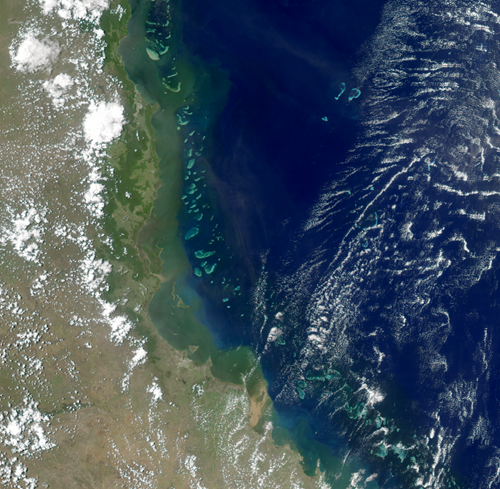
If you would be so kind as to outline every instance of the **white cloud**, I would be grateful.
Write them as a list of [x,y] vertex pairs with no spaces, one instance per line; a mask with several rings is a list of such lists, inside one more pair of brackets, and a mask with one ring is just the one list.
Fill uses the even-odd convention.
[[46,222],[44,216],[44,212],[40,213],[33,208],[24,211],[19,214],[15,214],[9,207],[7,211],[11,216],[11,221],[8,226],[0,227],[0,245],[6,246],[9,241],[19,256],[29,261],[39,263],[38,259],[40,252],[39,244],[41,241],[44,230],[42,222]]
[[43,83],[43,87],[48,93],[51,97],[55,106],[59,108],[63,106],[64,102],[62,95],[68,91],[72,87],[74,83],[73,79],[68,75],[63,73],[58,75],[52,80],[48,80]]
[[109,142],[120,135],[125,121],[123,112],[123,108],[120,104],[112,102],[111,103],[101,102],[97,105],[92,101],[88,112],[84,120],[84,131],[85,139],[93,145],[98,145]]
[[134,368],[137,366],[145,363],[147,359],[147,353],[142,345],[134,352],[134,356],[128,363],[129,371],[125,374],[121,384],[122,390],[124,392],[128,390],[130,382],[130,377]]
[[44,14],[49,14],[52,10],[56,9],[59,16],[66,19],[70,18],[79,19],[85,17],[89,14],[93,16],[99,15],[101,12],[109,7],[109,0],[39,0]]
[[270,330],[267,341],[269,342],[273,342],[277,340],[282,333],[280,328],[274,327]]
[[134,356],[132,359],[129,363],[129,369],[131,370],[135,368],[138,365],[145,363],[145,362],[147,358],[147,353],[145,349],[141,346],[134,352]]
[[94,250],[87,252],[87,254],[80,262],[81,279],[82,285],[87,291],[96,297],[99,297],[101,292],[106,289],[106,283],[105,285],[106,278],[112,270],[112,267],[110,263],[101,259],[96,259],[96,254]]
[[133,326],[131,322],[124,316],[118,316],[109,320],[109,324],[111,328],[110,339],[117,344],[121,344]]
[[10,52],[13,64],[17,70],[25,73],[34,72],[43,68],[49,68],[57,59],[61,50],[57,43],[47,38],[42,40],[38,39],[30,32],[21,43],[18,48],[16,54],[11,46]]
[[128,333],[133,327],[132,323],[124,316],[116,316],[112,318],[110,317],[114,312],[116,308],[116,305],[107,302],[101,299],[101,305],[103,308],[102,315],[104,319],[108,324],[111,328],[111,332],[109,336],[112,341],[117,345],[122,344]]
[[24,406],[13,408],[8,416],[0,415],[0,433],[3,443],[11,448],[12,453],[20,453],[24,455],[35,453],[53,448],[56,445],[50,441],[45,434],[44,425],[50,420],[49,416],[42,414],[37,408],[39,405],[29,398],[24,398]]
[[44,14],[47,14],[57,6],[58,4],[57,0],[40,0],[40,3]]
[[104,189],[104,185],[99,182],[102,178],[97,168],[93,167],[88,177],[89,186],[83,197],[85,203],[87,207],[90,212],[94,217],[99,218],[103,216],[103,211],[105,204],[103,197],[101,193]]
[[152,403],[155,404],[158,400],[162,399],[163,401],[163,393],[159,385],[155,382],[154,382],[149,386],[147,387],[146,391],[151,394],[152,394]]

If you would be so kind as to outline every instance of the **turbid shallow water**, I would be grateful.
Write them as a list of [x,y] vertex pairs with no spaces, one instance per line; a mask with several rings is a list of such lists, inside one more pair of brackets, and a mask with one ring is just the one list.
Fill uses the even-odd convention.
[[[121,45],[120,51],[129,75],[146,99],[159,104],[159,108],[153,117],[152,122],[157,138],[157,152],[160,157],[160,177],[163,185],[159,190],[153,212],[154,216],[142,231],[138,239],[143,246],[152,246],[156,244],[163,249],[161,257],[164,262],[164,281],[160,290],[156,295],[151,305],[150,314],[161,334],[176,348],[186,351],[191,346],[190,356],[196,363],[204,363],[211,358],[213,372],[221,379],[241,384],[243,373],[247,373],[255,362],[255,357],[247,348],[222,352],[215,346],[212,335],[206,326],[197,319],[196,312],[203,309],[203,304],[196,292],[189,289],[187,282],[193,270],[187,259],[182,241],[178,235],[178,216],[182,203],[181,196],[184,170],[182,158],[185,143],[181,134],[177,113],[186,105],[185,99],[199,90],[200,67],[185,58],[176,59],[176,55],[164,52],[159,62],[153,64],[151,55],[145,49],[157,49],[157,53],[164,51],[146,39],[147,30],[157,21],[163,25],[168,22],[165,10],[155,11],[150,2],[132,3],[133,15],[128,25],[129,36]],[[163,34],[174,47],[178,41],[179,34],[173,30]]]

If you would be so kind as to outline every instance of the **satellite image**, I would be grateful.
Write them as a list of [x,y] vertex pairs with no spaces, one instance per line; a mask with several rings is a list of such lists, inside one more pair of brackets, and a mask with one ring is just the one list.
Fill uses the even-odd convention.
[[0,0],[0,486],[5,488],[256,489],[500,489],[500,366],[494,352],[500,349],[500,145],[500,3],[463,0]]

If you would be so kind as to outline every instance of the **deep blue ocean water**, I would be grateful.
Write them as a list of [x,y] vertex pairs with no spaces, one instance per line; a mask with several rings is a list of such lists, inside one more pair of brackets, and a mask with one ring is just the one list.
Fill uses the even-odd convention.
[[[322,186],[331,180],[355,140],[359,116],[359,98],[349,102],[348,97],[355,85],[350,74],[357,50],[376,28],[382,2],[371,2],[367,7],[361,2],[353,2],[348,6],[327,2],[186,2],[183,6],[183,43],[191,56],[199,57],[205,63],[223,72],[231,82],[228,100],[211,132],[208,145],[210,152],[210,181],[224,239],[237,257],[230,265],[232,277],[248,278],[245,291],[247,295],[259,276],[262,265],[262,252],[281,260],[284,252],[289,253],[290,235],[306,217]],[[220,335],[221,317],[217,318],[221,346],[254,341],[254,337],[245,318],[240,328],[234,330],[234,321],[241,313],[241,302],[235,311],[225,311],[226,331]],[[197,285],[207,298],[207,306],[220,300],[217,287]],[[185,244],[194,252],[197,244],[194,240]],[[193,223],[188,217],[184,227],[187,232]],[[335,100],[342,90],[342,83],[346,86],[344,95]],[[310,252],[317,244],[312,242]]]
[[[335,456],[360,470],[356,487],[500,487],[499,396],[497,358],[499,305],[498,288],[500,144],[499,8],[494,4],[450,0],[367,2],[359,1],[185,0],[181,6],[182,52],[197,68],[197,86],[178,114],[179,129],[185,141],[183,205],[179,213],[180,234],[194,272],[186,285],[204,301],[198,316],[209,326],[220,349],[249,344],[258,353],[277,413],[274,423],[277,443],[284,429],[304,456],[304,470],[313,472],[318,463],[335,487]],[[168,3],[157,0],[155,9]]]

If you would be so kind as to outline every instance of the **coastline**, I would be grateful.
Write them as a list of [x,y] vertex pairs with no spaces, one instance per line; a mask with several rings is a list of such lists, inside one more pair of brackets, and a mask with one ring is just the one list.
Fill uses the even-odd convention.
[[[154,263],[154,274],[161,277],[149,309],[153,322],[161,335],[178,350],[185,351],[190,359],[197,365],[204,365],[210,357],[212,373],[222,380],[242,385],[241,373],[248,372],[255,359],[249,348],[240,348],[227,351],[219,351],[208,328],[199,321],[194,314],[202,306],[200,298],[192,296],[187,302],[178,293],[187,294],[185,283],[192,270],[178,233],[178,222],[177,215],[181,206],[182,170],[181,153],[183,149],[178,130],[176,113],[190,95],[189,89],[166,93],[162,87],[162,94],[152,93],[150,87],[155,87],[157,91],[161,85],[158,74],[154,70],[154,61],[145,55],[146,44],[143,40],[141,25],[146,17],[147,8],[143,11],[136,9],[136,17],[129,22],[129,36],[122,41],[119,52],[124,60],[128,74],[143,97],[155,104],[153,113],[151,108],[151,138],[154,133],[158,173],[157,191],[150,216],[139,229],[135,230],[137,247],[144,260],[147,253],[147,262]],[[194,75],[187,62],[183,61],[186,73],[178,66],[182,62],[176,61],[181,87],[195,85]],[[238,363],[238,369],[228,369],[228,364]],[[161,270],[158,274],[159,260],[161,260]],[[141,55],[134,54],[142,48]],[[120,174],[117,178],[126,178]]]
[[[14,52],[25,39],[26,25],[41,24],[40,39],[54,37],[61,43],[60,59],[46,71],[24,73],[10,68],[8,87],[12,93],[2,92],[5,114],[14,114],[25,125],[13,130],[2,150],[12,149],[11,140],[23,148],[34,147],[33,164],[18,151],[9,154],[1,173],[5,181],[20,183],[12,202],[11,188],[4,194],[13,207],[2,215],[5,260],[2,264],[2,294],[8,296],[8,309],[3,309],[1,393],[1,433],[22,432],[25,440],[4,438],[5,455],[0,455],[1,470],[28,472],[41,484],[70,487],[97,486],[166,487],[170,484],[203,487],[322,487],[324,475],[312,478],[303,473],[303,459],[282,432],[281,443],[275,443],[274,413],[260,365],[250,348],[219,350],[210,331],[196,316],[203,303],[186,285],[192,271],[177,230],[182,178],[177,107],[186,103],[185,94],[201,90],[210,95],[210,86],[196,81],[204,66],[177,60],[180,81],[163,85],[155,74],[158,63],[147,53],[139,14],[136,46],[130,45],[130,55],[147,88],[162,89],[159,105],[140,84],[134,86],[123,67],[117,44],[130,42],[126,21],[131,7],[119,0],[101,17],[85,10],[83,14],[42,10],[42,2],[31,3],[8,25],[9,37],[2,40],[7,53],[13,38]],[[81,157],[87,138],[82,127],[95,104],[124,108],[123,131],[107,141],[99,155]],[[65,99],[47,95],[46,86],[62,75],[76,84]],[[30,227],[32,241],[15,246],[15,230],[20,226]],[[160,326],[157,330],[150,317],[150,302],[155,293],[157,307],[152,316]],[[20,458],[19,466],[7,466],[15,455]],[[311,475],[318,474],[317,463],[307,469]],[[16,126],[4,118],[5,127]],[[79,86],[89,88],[82,96]],[[161,155],[169,160],[162,166]]]
[[[154,60],[146,51],[149,45],[144,28],[149,2],[140,10],[135,2],[131,0],[136,17],[128,23],[129,36],[120,43],[120,52],[129,77],[145,99],[157,107],[151,119],[158,160],[158,176],[161,184],[158,188],[151,215],[137,233],[137,245],[149,254],[154,252],[154,261],[161,260],[161,278],[148,306],[148,315],[157,332],[170,346],[184,353],[193,364],[204,369],[208,367],[214,378],[230,387],[239,386],[244,389],[249,405],[246,409],[238,408],[245,416],[247,425],[258,436],[266,436],[275,449],[293,453],[300,466],[301,478],[312,486],[321,485],[327,476],[320,468],[320,461],[316,454],[307,454],[303,450],[309,443],[297,444],[290,438],[292,427],[280,426],[279,433],[275,436],[275,425],[281,425],[267,390],[267,383],[256,355],[250,347],[245,346],[224,350],[218,348],[214,334],[198,317],[203,317],[203,301],[190,286],[193,269],[179,235],[179,212],[183,203],[182,197],[183,185],[182,136],[208,123],[195,120],[193,128],[184,119],[180,125],[178,114],[188,100],[191,105],[203,105],[202,96],[207,89],[196,77],[206,76],[199,59],[196,66],[190,65],[187,53],[175,60],[175,72],[179,79],[180,89],[175,91],[165,90],[165,85],[160,79],[160,71],[167,71],[170,61],[164,59]],[[326,447],[318,445],[314,450],[320,454],[342,473],[341,484],[349,478],[337,460],[331,458]],[[293,436],[305,443],[307,430],[301,425]],[[168,51],[171,56],[178,52],[179,47],[172,46]],[[154,336],[151,331],[141,329],[139,333]],[[227,82],[222,82],[222,92],[229,89]],[[157,358],[157,354],[153,348],[150,352],[153,358]],[[180,42],[180,34],[171,36]],[[218,93],[218,97],[224,102],[224,94]],[[217,113],[216,109],[212,115],[216,121]],[[219,104],[218,111],[224,106]]]
[[[188,286],[193,270],[179,236],[178,212],[182,205],[181,199],[183,170],[181,133],[176,115],[191,96],[190,103],[195,103],[196,69],[186,60],[179,60],[176,65],[181,88],[165,91],[156,99],[145,87],[160,89],[162,83],[152,67],[159,63],[143,54],[145,65],[136,71],[148,80],[141,89],[142,96],[160,106],[151,116],[151,126],[156,139],[158,162],[158,174],[161,181],[152,211],[152,216],[137,234],[137,243],[141,254],[146,254],[150,262],[161,266],[155,269],[157,278],[162,277],[156,284],[157,290],[150,302],[149,313],[153,323],[160,336],[176,349],[183,352],[197,366],[208,366],[213,376],[222,382],[244,386],[251,408],[245,412],[241,407],[236,408],[249,417],[248,424],[261,434],[265,430],[264,423],[272,421],[274,416],[272,404],[265,388],[266,383],[254,354],[249,348],[239,348],[226,351],[218,349],[213,334],[198,318],[196,313],[203,309],[202,300]],[[303,459],[301,463],[308,477],[318,473],[317,467]],[[296,429],[297,439],[307,439],[307,428],[305,424]],[[300,453],[299,449],[292,443],[281,439],[289,440],[288,434],[281,431],[278,438],[283,444],[292,446]],[[329,460],[329,454],[325,451],[321,455],[322,460]],[[331,465],[340,469],[336,460],[331,460]],[[321,453],[324,449],[318,443],[317,452]]]
[[[124,230],[131,245],[134,241],[138,256],[126,256],[130,271],[135,271],[134,279],[141,287],[146,283],[147,292],[142,299],[142,308],[140,314],[129,304],[119,305],[117,310],[133,318],[135,325],[132,332],[140,338],[147,338],[144,346],[148,353],[147,365],[157,374],[166,393],[171,392],[172,358],[165,362],[164,354],[172,355],[171,346],[178,352],[175,380],[182,385],[192,384],[192,388],[206,396],[205,404],[224,402],[226,396],[233,400],[233,392],[240,392],[239,405],[228,409],[235,401],[227,401],[220,414],[213,410],[215,427],[219,423],[228,424],[227,417],[240,413],[245,421],[243,427],[240,420],[236,425],[239,430],[246,425],[251,431],[255,446],[261,446],[268,454],[270,465],[273,459],[286,460],[284,474],[278,472],[270,478],[277,487],[289,487],[278,482],[285,476],[308,487],[323,487],[324,477],[316,470],[303,473],[303,459],[298,449],[285,433],[281,433],[279,446],[272,437],[272,421],[276,416],[267,389],[267,384],[255,354],[248,346],[227,350],[218,349],[209,328],[201,323],[194,313],[202,301],[195,297],[187,307],[176,291],[176,285],[189,294],[185,285],[192,269],[178,234],[178,212],[181,205],[182,176],[181,143],[177,125],[176,110],[185,103],[184,90],[166,91],[157,99],[146,87],[159,87],[159,80],[153,69],[155,60],[144,55],[146,49],[139,55],[148,67],[135,68],[141,80],[148,79],[147,84],[134,81],[127,69],[126,50],[137,51],[145,45],[140,40],[140,24],[143,17],[133,19],[138,32],[130,39],[130,16],[126,24],[127,28],[109,44],[116,52],[108,58],[116,60],[112,70],[118,68],[122,82],[130,82],[128,93],[135,92],[135,98],[128,97],[131,120],[135,120],[140,112],[150,140],[149,166],[143,169],[142,182],[147,181],[148,192],[140,194],[146,202],[141,217],[141,224],[134,228],[117,226],[118,220],[133,221],[131,209],[112,209],[115,204],[111,201],[110,218],[106,223],[107,231],[116,237]],[[121,268],[114,266],[110,278],[109,298],[116,301],[129,289],[130,279],[125,280],[120,287]],[[123,165],[116,165],[111,182],[122,179],[124,191],[131,188],[130,170],[134,162]],[[215,429],[210,428],[213,442],[218,448],[211,458],[213,478],[216,465],[222,469],[220,457],[222,439],[216,440]],[[205,479],[209,487],[220,487],[217,483]],[[152,314],[152,303],[162,303]],[[249,473],[248,482],[253,488],[251,480],[257,473]],[[191,87],[196,84],[188,79],[184,86]],[[110,161],[116,161],[116,156],[110,151]],[[190,335],[180,334],[184,329],[190,329]],[[130,4],[128,0],[118,0],[118,4]],[[191,409],[198,410],[196,403],[191,402]],[[177,69],[182,78],[182,69]],[[250,434],[245,427],[246,437]]]
[[[151,113],[151,127],[155,142],[159,183],[150,216],[136,232],[136,246],[145,262],[154,263],[156,267],[150,273],[159,279],[151,291],[148,314],[156,332],[142,326],[137,332],[150,338],[148,352],[155,363],[159,361],[155,347],[158,343],[155,333],[204,371],[209,370],[215,379],[230,387],[243,388],[249,403],[248,410],[240,409],[246,418],[249,427],[259,436],[266,436],[276,450],[288,453],[292,447],[293,458],[299,466],[303,461],[298,449],[285,433],[281,433],[279,446],[272,438],[270,428],[275,415],[267,389],[267,383],[253,351],[246,346],[229,350],[219,350],[208,327],[202,324],[194,313],[202,306],[200,298],[189,294],[186,284],[193,270],[178,234],[179,223],[177,216],[182,203],[181,197],[182,183],[182,145],[179,135],[176,113],[185,103],[190,92],[182,87],[193,87],[196,83],[188,78],[192,75],[189,64],[182,60],[176,62],[176,70],[179,74],[181,89],[177,91],[166,90],[159,94],[151,92],[155,89],[162,90],[158,74],[154,70],[156,60],[146,55],[146,46],[141,30],[146,14],[143,10],[139,15],[136,5],[135,13],[136,17],[128,21],[128,35],[120,43],[119,53],[127,70],[127,78],[133,80],[134,86],[155,111]],[[322,477],[310,478],[319,472],[309,470],[307,474],[303,472],[299,478],[315,486],[322,483]],[[142,49],[142,58],[138,65],[130,69],[131,60],[137,60],[137,56],[131,53]],[[178,293],[177,289],[191,297],[188,306]],[[185,76],[180,65],[188,72]]]
[[[0,484],[7,489],[62,486],[72,489],[84,487],[197,487],[204,488],[235,487],[253,489],[263,482],[266,487],[318,487],[301,472],[298,453],[274,446],[269,429],[259,432],[249,426],[251,404],[245,386],[221,382],[211,374],[210,362],[197,366],[187,356],[197,352],[174,350],[159,334],[147,315],[151,296],[160,286],[162,265],[153,227],[141,229],[148,222],[159,187],[155,137],[151,120],[158,108],[129,82],[117,50],[121,38],[128,36],[126,21],[131,8],[123,1],[114,1],[109,11],[87,10],[76,0],[65,11],[60,3],[7,1],[0,42],[5,82],[0,92],[2,135],[0,143],[5,159],[1,169],[0,243],[3,259],[0,263],[0,335],[0,434]],[[43,66],[26,46],[51,48]],[[87,125],[97,106],[105,109],[91,128]],[[24,60],[24,66],[14,65],[16,59]]]
[[[154,166],[147,171],[156,173],[150,185],[155,191],[154,195],[148,194],[153,203],[147,216],[143,213],[141,226],[135,228],[130,237],[137,250],[139,266],[134,277],[139,285],[149,280],[147,297],[143,302],[144,310],[139,316],[129,304],[120,309],[135,319],[135,334],[148,339],[145,346],[149,356],[148,362],[163,380],[162,384],[167,392],[169,382],[165,377],[162,340],[181,353],[181,369],[195,369],[212,381],[213,394],[239,389],[246,398],[245,405],[229,408],[229,403],[213,421],[219,424],[226,415],[241,413],[259,446],[263,437],[276,453],[288,454],[294,462],[293,477],[298,477],[306,487],[324,487],[325,481],[332,487],[340,487],[325,470],[324,461],[339,474],[338,484],[348,483],[352,469],[331,455],[325,445],[310,442],[306,424],[294,427],[280,421],[267,390],[267,384],[259,361],[252,349],[245,346],[225,350],[218,348],[214,334],[198,317],[203,317],[203,301],[190,286],[193,269],[179,235],[179,212],[183,203],[182,199],[184,166],[181,155],[184,148],[182,135],[194,129],[184,120],[180,125],[178,113],[187,103],[203,105],[203,84],[196,80],[202,71],[200,59],[192,66],[185,53],[175,61],[175,71],[180,83],[175,90],[169,90],[161,80],[160,69],[168,71],[169,61],[153,59],[147,51],[148,43],[144,28],[150,2],[141,3],[130,0],[135,16],[127,22],[127,36],[121,40],[118,53],[126,69],[127,79],[132,80],[134,91],[148,103],[149,137],[154,147]],[[121,298],[128,280],[121,286],[110,292],[115,301]],[[117,174],[113,177],[127,180],[130,167],[125,166],[123,174]],[[220,462],[217,450],[212,462],[214,468]],[[187,384],[184,375],[178,375],[174,380]],[[109,225],[110,232],[120,230],[114,222]],[[124,189],[138,184],[129,180]],[[168,51],[174,57],[177,50],[171,47]],[[201,123],[195,120],[195,128]],[[215,441],[213,432],[209,435]]]

